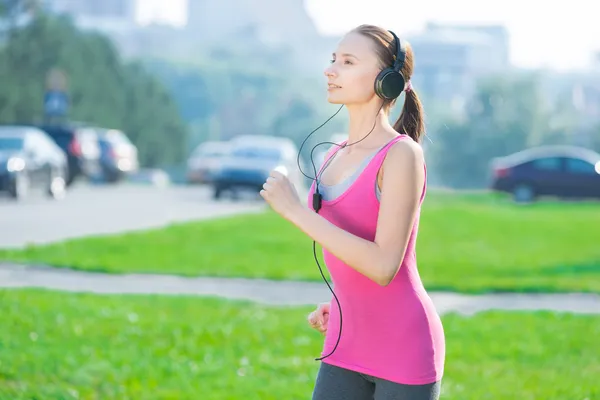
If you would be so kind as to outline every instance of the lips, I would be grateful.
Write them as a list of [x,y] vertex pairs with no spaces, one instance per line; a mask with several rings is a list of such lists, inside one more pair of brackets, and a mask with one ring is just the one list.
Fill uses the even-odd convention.
[[328,88],[331,89],[341,88],[340,86],[330,83],[328,83]]

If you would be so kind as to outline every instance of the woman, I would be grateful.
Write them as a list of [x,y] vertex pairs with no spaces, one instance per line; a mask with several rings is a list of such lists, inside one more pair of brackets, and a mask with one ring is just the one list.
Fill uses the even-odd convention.
[[[321,196],[321,208],[303,207],[294,187],[284,175],[274,171],[265,183],[261,195],[274,210],[294,224],[323,247],[324,260],[331,275],[339,302],[320,306],[309,317],[312,326],[326,333],[323,355],[328,354],[321,363],[313,394],[313,400],[382,400],[387,399],[430,400],[439,398],[445,358],[445,341],[442,323],[418,275],[415,249],[421,204],[426,191],[426,170],[420,140],[424,131],[423,108],[409,81],[413,71],[413,53],[408,44],[401,46],[392,33],[375,26],[363,25],[348,33],[341,41],[325,74],[328,80],[328,102],[346,106],[349,114],[348,140],[328,152],[319,180],[311,188],[308,205],[315,206],[314,192]],[[401,88],[390,99],[375,82],[382,71],[396,63],[403,77]],[[400,119],[392,126],[388,119],[389,110],[400,91],[405,91],[405,100]]]

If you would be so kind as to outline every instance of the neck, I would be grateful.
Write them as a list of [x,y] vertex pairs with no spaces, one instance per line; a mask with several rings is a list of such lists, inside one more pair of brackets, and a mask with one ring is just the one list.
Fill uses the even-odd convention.
[[[349,126],[348,143],[350,144],[363,140],[357,146],[364,145],[362,146],[369,147],[371,140],[376,137],[376,132],[389,126],[389,122],[388,117],[381,107],[381,102],[369,102],[371,103],[358,105],[350,105],[346,106],[349,116]],[[368,135],[367,139],[362,139]]]

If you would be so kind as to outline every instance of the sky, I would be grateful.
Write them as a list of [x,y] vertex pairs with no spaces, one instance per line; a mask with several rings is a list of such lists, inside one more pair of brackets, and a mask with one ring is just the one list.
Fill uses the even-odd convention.
[[524,0],[416,0],[408,2],[397,0],[371,0],[364,2],[341,0],[306,0],[307,8],[321,33],[340,33],[362,23],[369,23],[381,25],[398,33],[419,31],[427,21],[472,24],[501,23],[508,28],[511,39],[511,62],[522,67],[549,67],[555,69],[565,69],[578,68],[588,64],[593,51],[600,51],[600,25],[598,21],[598,12],[591,12],[596,8],[591,1],[579,0],[560,1]]
[[[594,2],[585,0],[570,0],[566,2],[534,0],[415,0],[408,2],[397,0],[304,0],[309,14],[322,34],[341,34],[362,23],[376,24],[394,30],[399,34],[420,31],[427,21],[461,24],[503,24],[508,28],[511,39],[511,61],[519,67],[530,68],[548,67],[559,70],[579,68],[589,65],[592,51],[600,51],[600,26],[596,12],[592,12]],[[138,0],[138,20],[159,20],[176,25],[185,25],[187,2],[196,0]]]

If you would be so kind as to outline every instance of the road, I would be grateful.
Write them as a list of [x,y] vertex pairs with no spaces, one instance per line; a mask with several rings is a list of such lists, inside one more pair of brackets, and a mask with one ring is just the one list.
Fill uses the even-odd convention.
[[163,226],[170,223],[225,215],[240,212],[249,212],[263,210],[265,206],[261,200],[242,200],[238,202],[227,200],[216,202],[210,198],[210,192],[204,187],[195,187],[175,186],[162,188],[153,186],[127,184],[114,186],[80,186],[73,188],[63,200],[53,201],[40,197],[31,198],[19,204],[4,198],[0,199],[0,248],[12,248],[24,246],[28,243],[47,243],[86,235],[105,234]]
[[[270,305],[287,306],[312,305],[331,300],[331,294],[324,282],[274,281],[259,279],[192,277],[146,274],[110,274],[72,270],[42,266],[25,266],[0,262],[0,288],[43,288],[71,292],[87,292],[101,294],[145,294],[215,296],[228,299],[245,300]],[[557,312],[592,314],[600,314],[600,295],[590,293],[495,293],[472,295],[448,292],[429,292],[439,313],[457,312],[468,315],[493,309],[508,310],[551,310]]]

